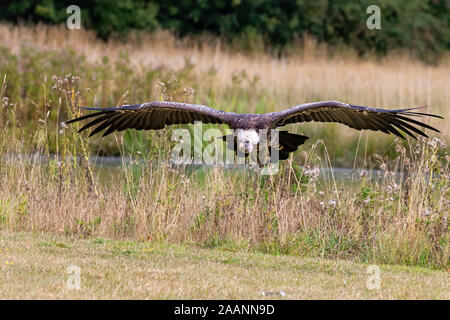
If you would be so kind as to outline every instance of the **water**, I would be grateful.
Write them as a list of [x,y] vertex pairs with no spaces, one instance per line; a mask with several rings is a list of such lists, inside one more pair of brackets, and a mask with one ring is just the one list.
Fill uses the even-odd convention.
[[[107,179],[112,171],[121,170],[125,167],[130,167],[138,169],[144,164],[149,164],[148,161],[140,159],[131,159],[127,157],[106,157],[89,157],[89,161],[95,170],[98,170],[101,180]],[[373,169],[356,169],[332,167],[334,168],[318,168],[319,172],[319,177],[323,179],[333,179],[341,181],[353,181],[359,179],[364,176],[372,180],[377,180],[381,179],[387,175],[385,171]],[[168,161],[152,160],[149,163],[155,168],[159,167],[163,165],[180,170],[185,170],[187,174],[197,172],[206,173],[214,168],[218,168],[226,171],[251,172],[257,174],[258,168],[252,167],[247,165],[241,164],[207,165],[203,164],[186,164],[178,165]],[[29,164],[35,163],[40,165],[48,163],[50,159],[54,161],[57,160],[56,156],[47,157],[41,154],[30,154],[28,155],[18,154],[12,155],[4,155],[1,161],[8,164],[19,162]],[[395,172],[396,179],[402,179],[403,173],[401,172]],[[84,157],[78,157],[77,162],[81,164],[85,161]],[[309,169],[300,166],[301,169]]]

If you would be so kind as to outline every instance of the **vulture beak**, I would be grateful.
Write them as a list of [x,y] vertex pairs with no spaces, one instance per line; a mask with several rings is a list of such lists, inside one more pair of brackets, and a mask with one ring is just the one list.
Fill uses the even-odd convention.
[[239,142],[238,145],[238,149],[243,152],[245,153],[246,151],[244,145],[244,143],[243,142]]
[[240,141],[238,144],[238,149],[245,153],[251,153],[253,150],[253,145],[249,142],[251,141],[244,141],[246,142]]

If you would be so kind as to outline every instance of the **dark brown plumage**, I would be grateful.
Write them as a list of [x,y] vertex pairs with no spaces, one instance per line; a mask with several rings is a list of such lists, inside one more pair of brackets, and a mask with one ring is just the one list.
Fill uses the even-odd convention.
[[[398,137],[405,138],[401,131],[414,138],[416,134],[427,137],[422,128],[426,128],[439,133],[437,129],[415,119],[420,117],[427,116],[443,118],[437,115],[417,112],[417,108],[390,110],[352,105],[336,101],[325,101],[302,104],[280,112],[260,114],[242,114],[220,111],[207,106],[173,102],[154,101],[137,105],[127,105],[119,107],[105,108],[83,108],[95,112],[66,122],[67,124],[87,119],[91,120],[78,131],[80,132],[95,126],[89,137],[104,130],[103,137],[115,131],[121,131],[126,129],[147,130],[163,129],[166,125],[194,123],[196,121],[215,124],[227,124],[230,128],[247,130],[274,129],[289,124],[314,121],[321,122],[338,122],[358,130],[368,130],[381,131],[388,134],[392,133]],[[282,132],[279,142],[284,150],[279,155],[283,158],[287,158],[290,152],[295,151],[308,137]]]

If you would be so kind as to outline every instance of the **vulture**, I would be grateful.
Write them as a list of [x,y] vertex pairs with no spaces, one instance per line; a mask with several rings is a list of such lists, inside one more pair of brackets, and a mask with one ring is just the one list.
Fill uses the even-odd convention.
[[[83,109],[91,110],[95,112],[67,121],[66,124],[84,120],[89,120],[78,132],[94,127],[89,136],[95,135],[105,129],[103,136],[107,136],[113,132],[127,129],[146,130],[154,130],[163,129],[166,125],[183,124],[189,124],[199,121],[206,124],[225,124],[235,131],[231,140],[224,136],[223,140],[227,141],[227,147],[246,156],[256,148],[261,141],[261,132],[265,130],[269,142],[271,129],[275,129],[291,124],[315,121],[316,122],[337,122],[358,130],[367,130],[380,131],[387,134],[391,133],[401,138],[405,139],[401,131],[414,138],[418,135],[428,137],[423,128],[438,132],[440,131],[416,119],[425,116],[443,118],[440,116],[417,111],[422,107],[392,110],[353,105],[337,101],[326,101],[307,103],[295,106],[284,111],[260,114],[243,114],[221,111],[208,106],[176,102],[155,101],[134,105],[125,105],[118,107],[103,108],[83,107]],[[296,134],[283,130],[278,132],[278,156],[280,160],[284,160],[309,138],[305,136]]]

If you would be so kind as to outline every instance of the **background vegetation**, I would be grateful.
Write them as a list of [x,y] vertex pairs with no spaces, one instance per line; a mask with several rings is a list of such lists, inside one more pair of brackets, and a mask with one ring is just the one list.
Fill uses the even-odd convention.
[[[18,126],[25,135],[33,134],[46,121],[49,152],[57,152],[57,140],[53,133],[66,129],[60,123],[71,117],[75,106],[111,106],[163,99],[189,102],[210,105],[226,111],[257,113],[277,111],[305,102],[323,100],[340,100],[359,105],[387,108],[396,108],[414,106],[430,106],[428,111],[445,116],[445,120],[423,119],[443,131],[441,139],[447,142],[449,122],[447,115],[448,91],[448,59],[435,67],[427,66],[409,58],[392,56],[380,61],[373,59],[359,60],[347,54],[328,59],[323,47],[310,38],[299,45],[297,55],[280,60],[263,53],[255,53],[251,56],[230,51],[218,45],[198,45],[188,39],[181,41],[164,32],[131,37],[125,41],[98,41],[94,34],[84,31],[69,32],[63,27],[15,27],[0,24],[0,74],[4,83],[3,111],[0,120],[8,127]],[[309,123],[288,128],[311,137],[306,144],[306,150],[319,139],[324,140],[334,165],[349,167],[365,164],[365,157],[355,157],[355,152],[375,153],[388,158],[395,157],[393,136],[370,132],[358,132],[338,124]],[[139,152],[163,152],[159,146],[170,139],[171,127],[165,133],[127,131],[124,135],[126,152],[134,156]],[[114,156],[120,155],[119,147],[111,136],[103,140],[97,136],[90,140],[95,154]]]
[[[363,262],[410,265],[444,269],[448,267],[450,254],[448,217],[449,207],[448,106],[449,62],[443,59],[437,66],[429,66],[404,56],[389,56],[382,60],[372,59],[359,60],[349,54],[329,58],[313,39],[303,41],[296,55],[279,59],[260,51],[247,55],[224,49],[219,43],[199,45],[188,38],[180,40],[163,31],[130,37],[125,41],[99,41],[93,33],[84,30],[72,32],[62,27],[39,25],[30,27],[0,24],[0,72],[2,80],[0,94],[0,229],[64,235],[72,239],[97,238],[178,243],[235,251],[246,251],[346,259]],[[399,141],[388,135],[355,131],[336,124],[291,126],[289,130],[301,132],[311,137],[308,143],[281,167],[281,172],[275,176],[259,176],[251,171],[227,171],[220,168],[193,172],[166,164],[166,152],[171,150],[170,128],[156,132],[127,132],[88,140],[85,134],[76,134],[79,124],[67,127],[62,122],[82,112],[75,107],[93,105],[107,106],[148,101],[155,99],[176,100],[208,104],[230,112],[270,112],[308,101],[331,99],[378,107],[432,106],[430,111],[444,116],[446,120],[430,119],[432,125],[442,129],[442,134],[427,139]],[[98,169],[89,162],[89,156],[98,154],[119,155],[125,160],[122,166]],[[342,181],[331,174],[320,175],[319,167],[329,168],[336,165],[363,169]],[[366,169],[380,169],[379,177],[372,176]]]
[[[99,1],[79,1],[75,3],[82,9],[82,21],[83,27],[95,30],[104,40],[112,34],[124,35],[135,29],[150,31],[158,29],[166,29],[180,36],[209,33],[221,37],[241,49],[270,51],[279,55],[286,53],[306,36],[311,36],[320,43],[325,43],[335,50],[350,48],[359,54],[372,53],[384,54],[396,50],[411,52],[429,62],[435,62],[435,58],[450,48],[449,19],[449,3],[445,0],[388,0],[335,1],[331,0],[310,1],[306,0],[287,0],[274,2],[270,0],[236,0],[230,1],[176,0],[118,1],[103,0]],[[43,22],[56,24],[65,22],[67,18],[66,9],[73,1],[38,0],[4,1],[0,6],[0,19],[14,22],[23,21]],[[381,30],[369,30],[366,26],[367,15],[366,10],[369,5],[378,5],[381,10]]]

